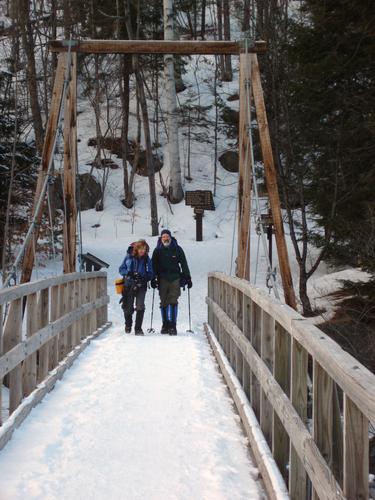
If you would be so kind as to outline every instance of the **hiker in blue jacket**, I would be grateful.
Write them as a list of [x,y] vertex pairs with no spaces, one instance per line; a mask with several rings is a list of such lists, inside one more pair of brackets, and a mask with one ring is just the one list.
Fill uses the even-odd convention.
[[132,329],[134,306],[134,300],[135,302],[136,317],[135,322],[135,335],[144,335],[142,327],[145,309],[145,298],[147,290],[147,283],[154,278],[154,274],[151,260],[149,256],[149,247],[145,240],[141,240],[134,243],[129,247],[126,255],[119,269],[119,273],[124,277],[124,289],[123,296],[121,301],[125,319],[125,332],[130,334]]

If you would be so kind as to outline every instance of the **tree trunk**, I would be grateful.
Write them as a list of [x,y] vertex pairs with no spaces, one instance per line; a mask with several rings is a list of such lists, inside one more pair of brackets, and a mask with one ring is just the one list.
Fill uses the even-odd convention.
[[[223,40],[223,11],[222,0],[216,0],[217,14],[217,30],[218,40]],[[217,57],[219,57],[219,61],[220,75],[222,79],[225,71],[224,61],[224,57],[222,54]]]
[[[184,197],[182,186],[179,146],[177,111],[177,105],[176,90],[174,72],[174,60],[172,55],[165,55],[164,60],[164,68],[166,92],[167,117],[168,129],[168,158],[170,170],[169,198],[172,203],[179,203]],[[165,40],[174,40],[173,23],[173,7],[172,0],[164,0],[164,36]]]
[[123,174],[124,196],[125,206],[130,209],[133,205],[133,193],[129,183],[127,160],[128,156],[128,141],[129,125],[130,83],[131,59],[128,55],[124,55],[122,63],[123,68],[122,77],[121,95],[122,107],[122,133],[121,140],[122,152]]
[[18,8],[19,24],[21,32],[21,38],[27,61],[26,70],[28,91],[30,96],[30,104],[37,151],[41,154],[43,148],[44,136],[42,117],[38,97],[38,92],[36,68],[35,55],[35,46],[33,36],[32,26],[30,19],[29,0],[18,0],[19,10]]
[[250,30],[250,0],[244,0],[243,10],[243,14],[242,31],[245,32],[249,32]]
[[[231,36],[230,29],[230,11],[229,0],[223,0],[224,35],[224,40],[230,40]],[[224,65],[225,67],[223,77],[223,81],[232,81],[233,77],[232,72],[231,55],[227,54],[224,58]]]
[[202,0],[201,11],[201,37],[203,41],[205,38],[205,32],[206,14],[206,0]]
[[307,282],[308,278],[307,278],[305,269],[303,269],[300,265],[299,291],[299,294],[303,309],[303,315],[307,317],[309,317],[313,316],[313,312],[310,301],[307,291]]

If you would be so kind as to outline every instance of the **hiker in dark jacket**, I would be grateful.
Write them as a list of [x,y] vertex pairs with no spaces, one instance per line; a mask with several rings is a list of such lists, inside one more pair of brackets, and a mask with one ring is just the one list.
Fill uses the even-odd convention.
[[170,231],[166,229],[162,231],[156,247],[153,253],[152,260],[155,277],[151,282],[151,287],[159,289],[161,314],[163,323],[161,333],[164,334],[177,335],[177,330],[176,326],[178,311],[178,299],[180,295],[180,287],[185,286],[192,287],[191,275],[184,252],[172,235]]
[[147,283],[154,278],[154,274],[151,260],[148,255],[149,251],[149,247],[144,239],[134,243],[129,247],[126,255],[119,269],[120,274],[124,277],[124,290],[122,300],[122,306],[125,318],[125,333],[131,333],[132,325],[133,321],[132,318],[134,310],[134,300],[135,302],[136,317],[135,324],[135,335],[143,335],[142,325],[145,311],[145,297],[147,290]]

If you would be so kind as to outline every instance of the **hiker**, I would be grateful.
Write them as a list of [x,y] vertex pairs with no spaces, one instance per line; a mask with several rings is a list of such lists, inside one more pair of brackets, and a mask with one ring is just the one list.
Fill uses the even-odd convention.
[[129,246],[127,253],[119,269],[119,273],[124,277],[124,283],[123,296],[121,301],[125,319],[125,332],[130,334],[132,329],[134,306],[134,300],[135,302],[136,317],[135,322],[135,335],[144,335],[142,327],[145,309],[145,297],[147,290],[147,283],[154,278],[152,263],[149,255],[149,247],[145,240],[139,240]]
[[181,293],[179,288],[187,286],[190,290],[192,283],[190,272],[184,252],[168,229],[164,229],[161,233],[156,247],[153,253],[152,260],[155,277],[151,281],[152,288],[158,288],[160,299],[160,307],[162,319],[161,334],[177,335],[177,330],[176,325],[178,313],[178,299]]

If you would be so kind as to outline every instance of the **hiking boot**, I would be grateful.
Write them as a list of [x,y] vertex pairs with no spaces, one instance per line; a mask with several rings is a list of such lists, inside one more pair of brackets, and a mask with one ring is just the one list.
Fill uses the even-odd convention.
[[132,315],[125,315],[125,333],[129,334],[131,333],[132,325]]
[[175,321],[174,323],[173,321],[170,325],[169,330],[168,332],[170,336],[174,336],[177,335],[177,330]]
[[168,322],[163,322],[163,323],[160,333],[163,334],[169,334],[169,326]]
[[144,333],[142,329],[142,325],[144,316],[144,310],[138,310],[136,311],[135,330],[135,335],[144,335]]

